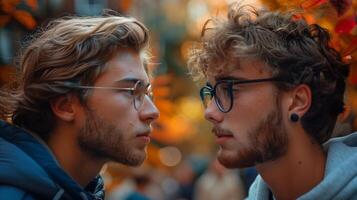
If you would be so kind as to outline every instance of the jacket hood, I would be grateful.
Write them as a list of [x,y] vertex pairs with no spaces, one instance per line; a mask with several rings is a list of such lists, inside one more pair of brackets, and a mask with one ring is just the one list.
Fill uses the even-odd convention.
[[357,198],[357,132],[346,136],[338,138],[334,138],[327,142],[324,146],[328,153],[324,179],[316,186],[309,192],[300,197],[299,199],[353,199]]
[[[298,198],[298,200],[304,200],[319,199],[323,200],[346,199],[357,199],[357,132],[346,136],[337,138],[333,138],[324,144],[324,148],[327,152],[327,158],[324,178],[322,181],[308,192]],[[248,199],[268,199],[269,195],[269,189],[267,185],[264,181],[261,176],[258,176],[250,188]]]
[[84,189],[77,183],[60,167],[48,148],[33,136],[24,130],[15,126],[6,123],[0,120],[0,185],[10,185],[21,189],[36,196],[46,199],[51,199],[58,196],[62,196],[66,199],[104,199],[103,182],[99,175]]
[[1,138],[0,139],[0,184],[11,185],[39,196],[47,198],[53,197],[59,189],[43,169],[24,152],[20,149],[14,145]]

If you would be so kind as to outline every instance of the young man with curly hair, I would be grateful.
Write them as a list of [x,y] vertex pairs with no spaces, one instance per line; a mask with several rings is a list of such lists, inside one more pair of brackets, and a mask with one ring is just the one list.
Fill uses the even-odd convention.
[[289,13],[262,11],[258,11],[252,7],[235,4],[230,8],[227,19],[211,19],[203,29],[202,40],[192,49],[189,64],[192,74],[197,78],[204,77],[208,83],[200,89],[200,95],[205,106],[205,118],[212,123],[214,134],[219,145],[218,160],[225,166],[231,168],[241,168],[255,166],[259,175],[251,186],[248,199],[262,200],[267,199],[289,200],[294,199],[357,199],[357,134],[352,134],[342,138],[331,138],[337,117],[344,109],[344,96],[346,81],[349,72],[348,65],[343,62],[340,54],[329,45],[330,37],[328,31],[316,24],[308,25],[304,20]]

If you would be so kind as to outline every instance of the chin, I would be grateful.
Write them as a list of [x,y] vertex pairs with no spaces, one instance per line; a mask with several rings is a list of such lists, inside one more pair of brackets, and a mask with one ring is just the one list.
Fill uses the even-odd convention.
[[255,164],[254,160],[250,159],[244,159],[244,157],[239,155],[239,154],[231,152],[223,152],[225,151],[221,149],[218,153],[217,158],[220,163],[221,164],[225,167],[229,169],[240,168],[245,168],[255,166]]
[[117,161],[125,165],[134,166],[138,166],[140,165],[146,160],[147,156],[146,151],[142,151],[131,155],[129,155],[125,158],[127,159],[123,159]]

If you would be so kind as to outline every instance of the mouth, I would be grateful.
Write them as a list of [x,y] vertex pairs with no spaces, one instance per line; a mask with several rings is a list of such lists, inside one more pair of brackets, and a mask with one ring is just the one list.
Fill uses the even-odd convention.
[[152,131],[148,130],[150,131],[141,132],[143,133],[136,134],[136,138],[137,138],[144,141],[145,143],[149,143],[151,139],[150,136],[150,132]]
[[214,127],[212,130],[212,131],[215,135],[216,137],[216,141],[218,144],[222,144],[226,142],[227,140],[232,139],[234,138],[233,133],[232,133],[229,131],[224,130],[218,127]]

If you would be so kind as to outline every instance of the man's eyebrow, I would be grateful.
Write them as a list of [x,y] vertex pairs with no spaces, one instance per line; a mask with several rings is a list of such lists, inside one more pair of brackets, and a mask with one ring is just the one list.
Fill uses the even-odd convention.
[[238,77],[231,76],[227,75],[229,76],[219,76],[215,77],[215,81],[219,81],[230,80],[240,81],[247,80],[246,78]]
[[144,81],[143,80],[136,78],[125,78],[117,80],[114,82],[119,83],[135,83],[140,80],[140,81]]
[[142,79],[134,78],[124,78],[116,81],[114,82],[118,84],[121,83],[131,83],[135,84],[137,81],[141,81],[143,83],[147,85],[151,83],[148,83]]

